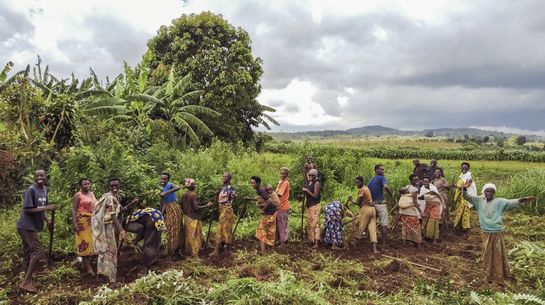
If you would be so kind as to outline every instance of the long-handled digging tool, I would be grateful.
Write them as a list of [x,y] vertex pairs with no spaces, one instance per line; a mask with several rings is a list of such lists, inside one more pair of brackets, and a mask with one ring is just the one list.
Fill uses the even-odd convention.
[[305,201],[306,197],[303,193],[302,197],[301,212],[301,233],[300,235],[302,241],[304,237],[304,221],[305,205]]
[[233,239],[235,236],[235,235],[238,225],[240,222],[240,221],[244,216],[247,210],[247,204],[249,203],[247,202],[252,200],[251,198],[245,197],[243,201],[244,201],[243,207],[239,215],[235,224],[235,226],[232,233]]
[[52,250],[54,237],[55,219],[55,210],[52,210],[51,213],[51,220],[50,218],[51,223],[51,227],[49,236],[48,263],[48,267],[51,267],[52,261]]
[[[205,249],[208,245],[209,237],[210,237],[211,229],[212,222],[214,217],[213,216],[214,209],[210,209],[212,210],[209,210],[209,216],[208,231],[206,236],[205,245]],[[218,198],[220,191],[217,191],[214,196],[214,206],[217,206],[218,202]]]

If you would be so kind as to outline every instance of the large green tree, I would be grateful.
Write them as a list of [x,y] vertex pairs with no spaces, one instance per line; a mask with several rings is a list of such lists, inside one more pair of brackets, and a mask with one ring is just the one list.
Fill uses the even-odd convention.
[[184,15],[174,20],[170,26],[162,26],[159,30],[157,35],[148,42],[148,48],[152,51],[153,57],[150,64],[151,70],[151,82],[156,85],[165,83],[173,66],[177,75],[186,75],[190,74],[197,89],[203,92],[198,104],[208,107],[221,113],[221,118],[207,120],[206,124],[216,136],[228,141],[238,141],[251,142],[254,138],[252,128],[261,125],[268,127],[268,122],[276,124],[276,121],[264,112],[275,110],[259,104],[256,98],[260,92],[261,88],[259,81],[263,72],[261,67],[262,61],[259,57],[253,57],[251,50],[251,41],[247,32],[241,28],[236,28],[230,24],[220,15],[216,15],[209,12],[199,14]]

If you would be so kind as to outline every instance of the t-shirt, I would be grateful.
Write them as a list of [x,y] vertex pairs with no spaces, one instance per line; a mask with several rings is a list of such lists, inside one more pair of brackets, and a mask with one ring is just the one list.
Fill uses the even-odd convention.
[[374,202],[379,202],[384,201],[384,186],[387,185],[387,181],[385,177],[386,176],[375,175],[370,181],[368,184],[368,187],[371,193]]
[[503,213],[508,209],[518,208],[521,206],[519,199],[514,199],[510,200],[501,198],[495,198],[489,202],[483,197],[470,195],[467,191],[463,191],[463,198],[470,202],[477,210],[479,218],[480,227],[483,232],[494,233],[503,231]]
[[[164,196],[163,199],[165,204],[176,202],[176,192],[172,192]],[[172,189],[174,186],[171,182],[167,182],[164,186],[162,190],[162,192],[166,192]]]
[[48,203],[48,189],[45,185],[41,190],[37,185],[31,185],[26,191],[24,197],[23,210],[21,213],[16,225],[17,228],[32,231],[39,232],[43,230],[43,226],[45,218],[45,212],[31,213],[25,213],[24,209],[35,208],[46,206]]
[[233,198],[236,193],[236,188],[230,185],[226,185],[228,186],[223,186],[218,196],[218,203],[220,204],[227,205],[231,205],[233,201]]
[[365,205],[369,206],[373,206],[373,198],[370,191],[368,187],[364,186],[363,186],[359,189],[358,194],[358,198],[363,198],[362,202],[362,206],[366,206]]
[[276,189],[276,193],[278,194],[280,201],[280,205],[277,210],[286,211],[290,209],[289,197],[290,195],[290,184],[288,180],[280,180]]

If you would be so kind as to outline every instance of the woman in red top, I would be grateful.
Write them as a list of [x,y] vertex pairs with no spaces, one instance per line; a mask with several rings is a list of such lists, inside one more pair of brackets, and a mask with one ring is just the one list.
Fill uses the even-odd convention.
[[74,194],[72,202],[72,228],[76,235],[76,252],[78,256],[82,257],[82,264],[88,274],[94,274],[90,263],[91,259],[94,254],[92,229],[91,228],[91,218],[96,200],[95,195],[89,191],[91,184],[88,178],[84,178],[79,181],[80,191]]

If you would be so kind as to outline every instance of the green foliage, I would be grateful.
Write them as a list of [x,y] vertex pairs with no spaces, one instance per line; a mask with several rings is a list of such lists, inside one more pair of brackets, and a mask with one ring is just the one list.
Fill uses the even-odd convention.
[[527,204],[522,208],[526,211],[538,215],[545,215],[545,205],[542,204],[545,200],[545,169],[531,169],[524,172],[518,173],[515,175],[511,176],[505,187],[499,190],[498,195],[509,198],[519,198],[531,195],[537,196],[537,201],[532,204]]
[[541,152],[518,149],[502,149],[488,148],[477,145],[472,147],[467,146],[462,149],[445,149],[444,147],[430,148],[424,148],[420,146],[402,146],[392,145],[388,143],[384,145],[378,143],[364,147],[352,147],[315,144],[299,144],[276,142],[271,142],[266,144],[266,150],[275,153],[283,153],[298,154],[302,151],[308,150],[309,145],[316,151],[315,155],[330,154],[341,155],[350,153],[358,158],[366,158],[403,159],[407,159],[416,157],[424,159],[457,160],[479,160],[502,161],[513,160],[531,162],[545,162],[545,153]]
[[184,15],[174,20],[170,26],[162,26],[159,30],[157,35],[148,42],[148,47],[154,56],[151,62],[151,78],[153,83],[157,85],[164,83],[173,75],[186,75],[191,74],[195,82],[196,89],[203,91],[203,95],[198,104],[212,109],[222,114],[221,120],[212,120],[204,119],[206,124],[217,137],[229,142],[251,142],[253,138],[252,128],[262,124],[267,127],[266,121],[276,122],[265,115],[265,111],[275,111],[259,104],[256,99],[261,89],[259,80],[263,72],[261,66],[262,62],[260,58],[254,58],[251,51],[251,41],[247,32],[240,28],[236,28],[227,22],[222,16],[207,12],[199,14]]
[[521,275],[520,278],[525,280],[527,285],[531,285],[540,291],[545,292],[545,272],[543,260],[545,256],[545,249],[542,243],[523,241],[516,244],[516,246],[509,251],[509,257],[512,265],[516,272]]
[[195,280],[184,276],[183,272],[173,269],[160,274],[152,272],[145,276],[138,279],[134,282],[119,289],[113,290],[104,286],[94,295],[92,300],[88,302],[81,302],[82,305],[117,304],[137,303],[138,304],[197,304],[206,303],[206,290],[198,286]]

